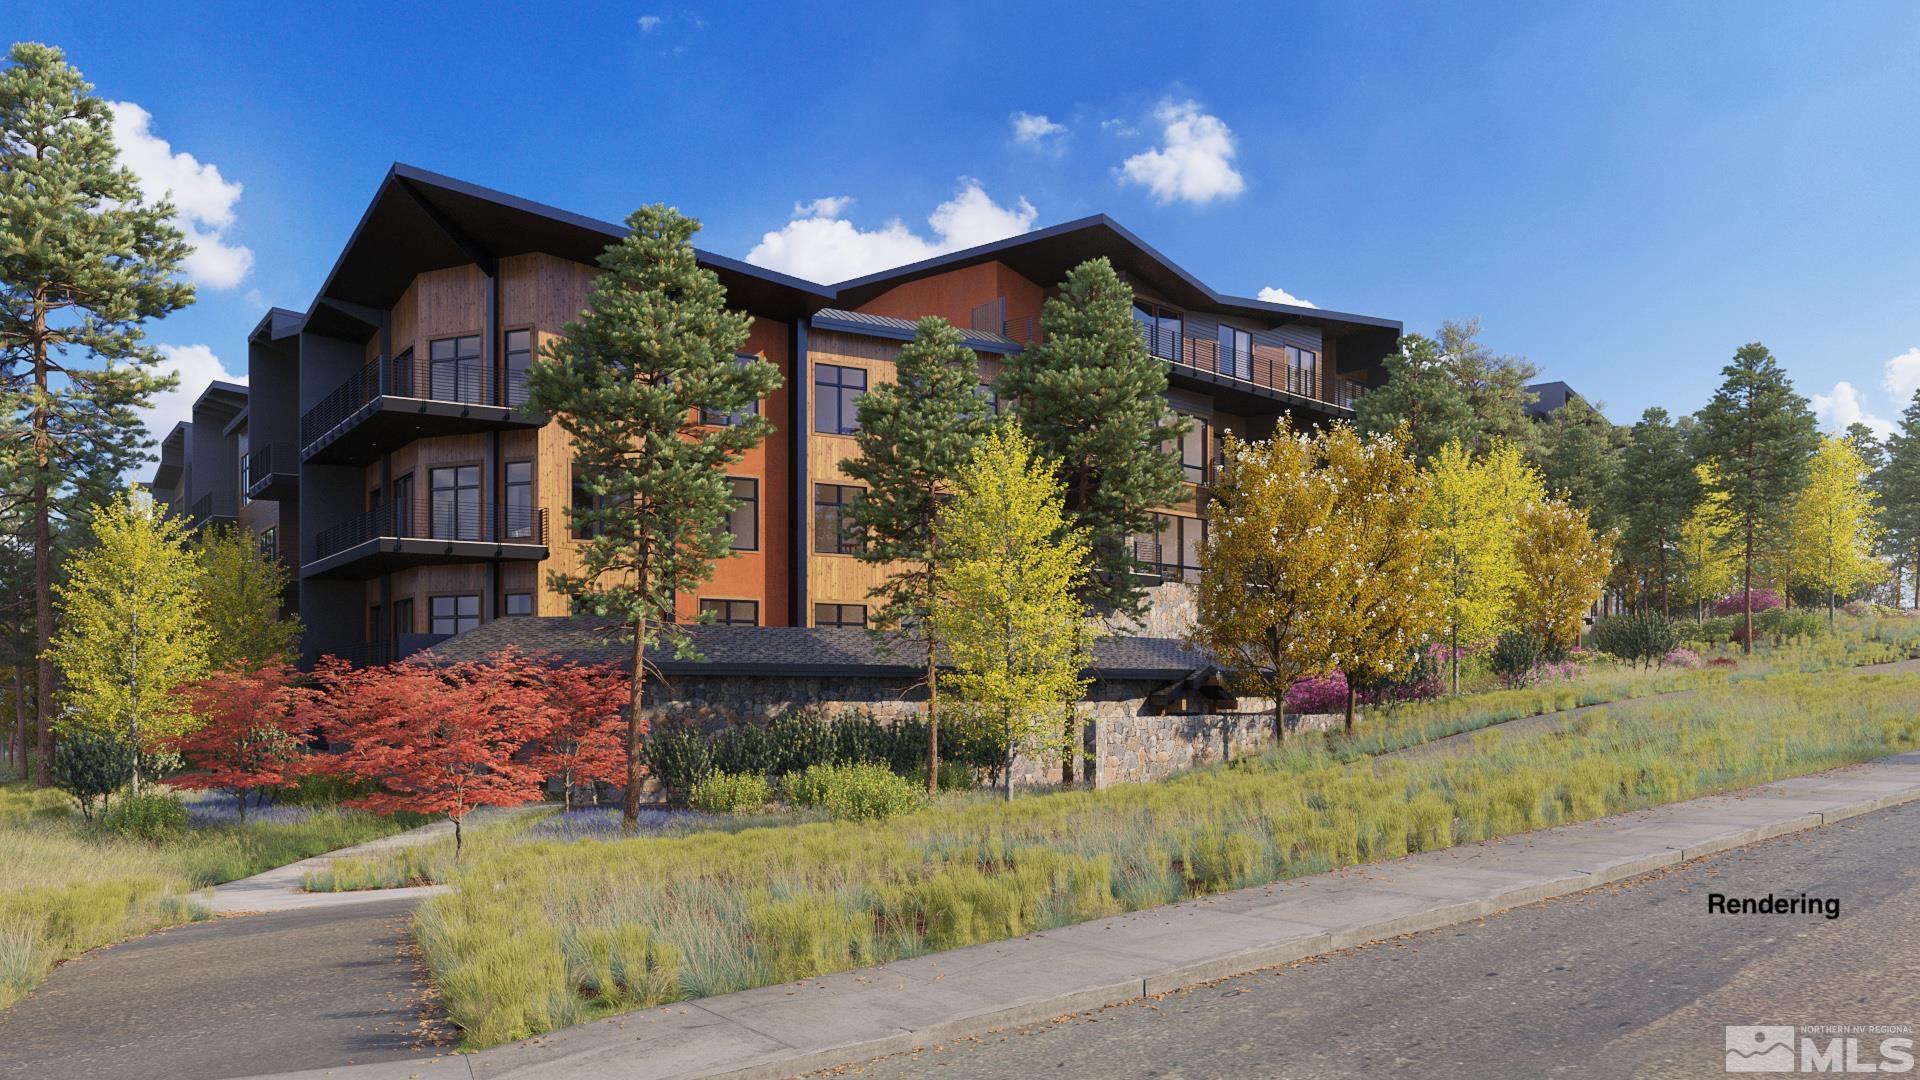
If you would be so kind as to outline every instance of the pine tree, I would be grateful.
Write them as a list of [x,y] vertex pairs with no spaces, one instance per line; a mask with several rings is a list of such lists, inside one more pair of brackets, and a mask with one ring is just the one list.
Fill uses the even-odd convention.
[[281,607],[291,576],[285,565],[263,552],[250,532],[235,526],[217,526],[203,530],[194,549],[201,568],[200,589],[210,634],[209,661],[214,670],[251,671],[274,664],[291,664],[296,660],[303,627],[297,615],[281,617]]
[[924,648],[928,730],[927,780],[930,792],[937,791],[939,722],[938,636],[930,616],[938,594],[936,532],[939,505],[990,424],[989,411],[978,393],[978,359],[957,330],[943,319],[929,315],[917,322],[914,339],[903,347],[896,361],[896,381],[874,387],[855,400],[859,416],[858,455],[843,466],[848,477],[866,484],[866,493],[854,504],[853,521],[869,539],[859,558],[888,568],[889,577],[869,595],[882,602],[871,618],[874,629],[906,628],[919,638]]
[[1527,386],[1537,377],[1537,369],[1520,357],[1495,354],[1478,339],[1482,329],[1478,318],[1460,322],[1444,322],[1437,343],[1465,394],[1471,421],[1470,448],[1477,453],[1488,453],[1496,442],[1504,442],[1525,452],[1531,449],[1538,428],[1527,409],[1539,399]]
[[1809,479],[1792,506],[1789,528],[1788,561],[1793,567],[1793,580],[1818,587],[1826,596],[1829,624],[1833,625],[1837,596],[1885,579],[1887,567],[1875,556],[1883,532],[1878,499],[1869,486],[1870,469],[1848,438],[1823,437],[1809,469]]
[[1617,506],[1624,523],[1622,544],[1628,557],[1641,566],[1651,568],[1658,583],[1662,614],[1671,616],[1671,583],[1677,567],[1669,567],[1668,558],[1701,495],[1700,482],[1684,440],[1664,409],[1650,407],[1630,431],[1610,501]]
[[1601,413],[1579,398],[1572,398],[1538,425],[1536,461],[1548,491],[1558,493],[1571,505],[1587,511],[1593,527],[1605,532],[1616,525],[1615,493],[1622,462],[1619,432]]
[[[145,754],[164,749],[198,724],[188,699],[176,691],[207,674],[208,633],[198,586],[200,570],[187,545],[181,521],[163,514],[149,494],[133,487],[93,515],[94,545],[71,558],[67,579],[56,587],[61,623],[48,655],[62,677],[61,730],[94,732],[118,738]],[[136,763],[132,788],[137,795],[141,777]]]
[[1136,619],[1144,613],[1147,599],[1130,539],[1155,530],[1154,511],[1184,501],[1188,494],[1178,453],[1165,448],[1189,429],[1190,422],[1169,411],[1166,363],[1151,355],[1132,317],[1133,292],[1103,256],[1077,265],[1042,310],[1042,341],[1007,359],[995,386],[1043,457],[1054,463],[1063,483],[1068,520],[1088,533],[1094,569],[1080,588],[1089,605]]
[[1411,333],[1401,338],[1398,350],[1385,358],[1386,383],[1360,397],[1355,404],[1355,426],[1363,436],[1378,437],[1406,428],[1409,452],[1424,467],[1449,443],[1469,443],[1473,435],[1473,416],[1468,397],[1434,339]]
[[1058,477],[1017,426],[1006,425],[986,435],[957,477],[952,498],[940,507],[935,533],[943,554],[938,563],[936,629],[949,648],[953,670],[945,676],[957,696],[984,715],[995,718],[1004,743],[1006,796],[1012,798],[1012,758],[1018,752],[1071,755],[1074,747],[1057,720],[1083,693],[1090,661],[1085,602],[1080,596],[1088,559],[1086,532],[1070,523]]
[[1714,489],[1725,496],[1724,508],[1741,552],[1744,630],[1743,651],[1752,652],[1752,593],[1754,568],[1782,540],[1792,502],[1805,483],[1811,457],[1819,444],[1815,421],[1805,399],[1798,394],[1770,352],[1758,342],[1742,346],[1723,370],[1724,381],[1700,413],[1696,439],[1699,455],[1715,464]]
[[1496,440],[1485,455],[1476,458],[1458,443],[1448,444],[1427,468],[1432,491],[1423,522],[1435,542],[1431,562],[1441,586],[1454,692],[1459,692],[1461,651],[1500,632],[1511,610],[1511,595],[1518,575],[1512,523],[1520,507],[1545,497],[1541,482],[1513,445]]
[[[193,288],[175,277],[190,249],[173,224],[170,204],[144,204],[134,174],[118,163],[108,107],[57,48],[25,42],[11,46],[11,64],[0,72],[0,390],[9,414],[5,486],[10,497],[26,502],[34,557],[35,652],[43,657],[53,636],[56,540],[87,507],[106,500],[121,474],[143,460],[148,442],[136,411],[173,381],[156,373],[162,357],[143,339],[143,324],[192,303]],[[40,783],[47,784],[54,739],[53,668],[43,658],[36,667]],[[89,367],[87,357],[106,361]]]
[[[725,469],[764,438],[770,424],[750,407],[780,384],[778,369],[762,359],[740,364],[735,356],[747,341],[752,316],[727,310],[724,289],[714,273],[699,266],[691,242],[699,223],[656,204],[628,216],[629,235],[606,249],[584,312],[528,371],[529,407],[552,416],[572,440],[575,463],[592,503],[568,509],[574,532],[589,538],[580,544],[579,572],[551,574],[552,585],[596,613],[617,618],[631,639],[633,672],[629,701],[624,829],[636,830],[643,770],[640,743],[647,726],[642,708],[647,652],[658,644],[688,654],[690,642],[674,621],[677,595],[703,583],[730,547],[728,524],[733,505]],[[702,408],[737,419],[727,426],[702,424]]]
[[1886,442],[1886,466],[1881,470],[1878,488],[1883,504],[1889,545],[1904,556],[1914,581],[1914,606],[1920,609],[1920,390],[1916,392],[1903,412],[1900,428]]

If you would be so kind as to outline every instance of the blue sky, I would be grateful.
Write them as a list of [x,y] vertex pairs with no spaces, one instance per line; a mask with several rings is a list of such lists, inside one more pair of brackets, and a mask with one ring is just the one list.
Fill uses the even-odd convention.
[[703,248],[830,276],[1104,210],[1219,289],[1250,294],[1271,287],[1326,307],[1391,317],[1428,332],[1445,318],[1480,317],[1486,342],[1574,385],[1624,422],[1652,403],[1687,412],[1704,403],[1733,349],[1753,339],[1768,343],[1828,420],[1894,419],[1920,382],[1920,64],[1920,7],[1910,4],[1459,5],[1237,4],[1210,15],[1196,6],[789,4],[429,6],[386,3],[265,6],[243,17],[224,4],[8,4],[7,34],[59,44],[121,111],[132,163],[194,213],[201,303],[153,328],[191,381],[244,366],[244,336],[268,302],[304,309],[389,163],[397,159],[606,219],[659,199],[704,219]]

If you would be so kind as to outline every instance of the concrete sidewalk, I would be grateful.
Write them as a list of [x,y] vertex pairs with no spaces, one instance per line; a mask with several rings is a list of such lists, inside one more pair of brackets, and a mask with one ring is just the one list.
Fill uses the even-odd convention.
[[588,1024],[529,1041],[468,1055],[289,1074],[288,1078],[539,1078],[590,1074],[609,1080],[662,1080],[683,1077],[783,1077],[1081,1011],[1373,941],[1469,921],[1497,911],[1648,873],[1677,863],[1920,798],[1920,751],[1729,794],[1261,886],[983,945],[800,982],[692,1001]]

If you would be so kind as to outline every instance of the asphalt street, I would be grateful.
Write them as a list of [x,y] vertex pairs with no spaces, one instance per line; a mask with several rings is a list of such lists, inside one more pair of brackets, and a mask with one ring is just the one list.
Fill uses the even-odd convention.
[[[1453,928],[1395,939],[1151,999],[834,1070],[875,1080],[1041,1077],[1156,1078],[1394,1076],[1447,1077],[1698,1077],[1723,1075],[1727,1025],[1908,1025],[1920,1041],[1920,804],[1911,804],[1703,859],[1655,875],[1513,910]],[[1839,917],[1709,913],[1712,893],[1738,898],[1777,895],[1839,899]],[[1881,1032],[1862,1039],[1862,1063],[1878,1061]]]

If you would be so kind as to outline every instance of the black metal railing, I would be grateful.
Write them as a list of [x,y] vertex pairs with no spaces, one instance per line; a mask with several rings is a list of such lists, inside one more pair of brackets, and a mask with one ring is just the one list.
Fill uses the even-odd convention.
[[210,523],[237,521],[238,501],[237,492],[220,490],[203,494],[195,500],[189,514],[189,528],[197,528]]
[[309,447],[381,395],[451,403],[520,408],[528,402],[524,370],[496,371],[473,358],[433,360],[406,354],[393,358],[379,357],[359,369],[301,417],[301,446]]
[[503,507],[496,518],[493,507],[483,507],[478,500],[461,494],[414,499],[406,503],[383,505],[348,518],[316,534],[312,560],[323,559],[374,540],[425,540],[523,544],[543,546],[547,544],[547,509],[534,507]]
[[[1135,323],[1136,329],[1153,355],[1177,365],[1349,409],[1364,388],[1351,380],[1335,377],[1330,390],[1322,385],[1319,365],[1294,363],[1284,347],[1257,345],[1248,350],[1230,348],[1223,351],[1216,340],[1183,336],[1177,329]],[[1005,322],[1002,335],[1023,345],[1035,344],[1044,337],[1038,316],[1025,316]]]
[[249,498],[260,498],[259,493],[268,489],[277,478],[291,479],[298,476],[298,458],[292,442],[275,441],[253,446],[241,460],[242,490]]

